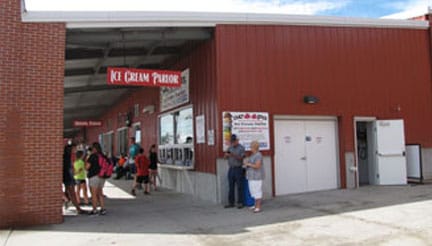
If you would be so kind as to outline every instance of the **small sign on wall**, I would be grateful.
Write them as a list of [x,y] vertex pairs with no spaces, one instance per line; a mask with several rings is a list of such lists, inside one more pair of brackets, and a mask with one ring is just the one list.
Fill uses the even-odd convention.
[[102,121],[90,120],[75,120],[73,123],[74,127],[101,127],[102,125]]
[[213,129],[210,130],[209,129],[207,134],[208,138],[208,145],[210,146],[214,146],[215,144],[215,134]]
[[189,69],[187,69],[182,72],[181,73],[181,86],[177,88],[163,87],[160,88],[160,111],[162,112],[176,107],[186,103],[189,102]]
[[205,119],[204,115],[198,115],[200,116],[196,116],[196,144],[205,143]]

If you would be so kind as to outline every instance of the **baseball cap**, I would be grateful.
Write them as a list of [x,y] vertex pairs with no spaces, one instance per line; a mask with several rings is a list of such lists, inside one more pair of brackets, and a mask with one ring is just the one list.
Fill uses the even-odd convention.
[[238,140],[238,139],[237,135],[233,134],[231,136],[231,142],[233,142],[237,140]]

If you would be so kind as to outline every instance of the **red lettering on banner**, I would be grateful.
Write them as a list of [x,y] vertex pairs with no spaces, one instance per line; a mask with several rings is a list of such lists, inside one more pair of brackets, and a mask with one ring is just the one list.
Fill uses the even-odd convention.
[[102,126],[102,121],[83,120],[75,120],[73,123],[74,127],[98,127]]
[[126,68],[108,67],[107,72],[107,83],[113,85],[123,85],[146,86],[173,87],[181,87],[181,71],[157,70],[140,69]]

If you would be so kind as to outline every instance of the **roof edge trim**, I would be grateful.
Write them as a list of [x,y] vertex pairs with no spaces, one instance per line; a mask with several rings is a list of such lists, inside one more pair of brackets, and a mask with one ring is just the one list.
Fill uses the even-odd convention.
[[245,24],[268,25],[300,25],[323,26],[364,27],[391,28],[424,29],[429,28],[429,23],[425,21],[382,19],[341,17],[325,16],[297,15],[271,14],[233,13],[189,12],[151,12],[147,11],[97,12],[88,11],[84,12],[44,11],[31,11],[22,13],[22,22],[65,22],[68,28],[84,28],[117,27],[152,26],[214,26],[220,24]]

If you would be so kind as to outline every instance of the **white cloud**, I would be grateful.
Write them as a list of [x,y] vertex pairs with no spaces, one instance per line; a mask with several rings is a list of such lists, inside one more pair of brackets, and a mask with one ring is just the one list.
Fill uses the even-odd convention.
[[400,12],[386,16],[385,16],[381,18],[392,19],[406,19],[423,15],[427,13],[428,13],[428,7],[432,7],[432,0],[410,0],[408,1],[396,1],[387,5],[387,6],[392,8]]
[[352,0],[181,0],[183,1],[175,0],[101,0],[26,0],[26,8],[30,11],[37,11],[41,10],[50,11],[109,11],[192,11],[215,12],[240,12],[263,13],[305,14],[317,14],[324,11],[339,9],[344,7]]

